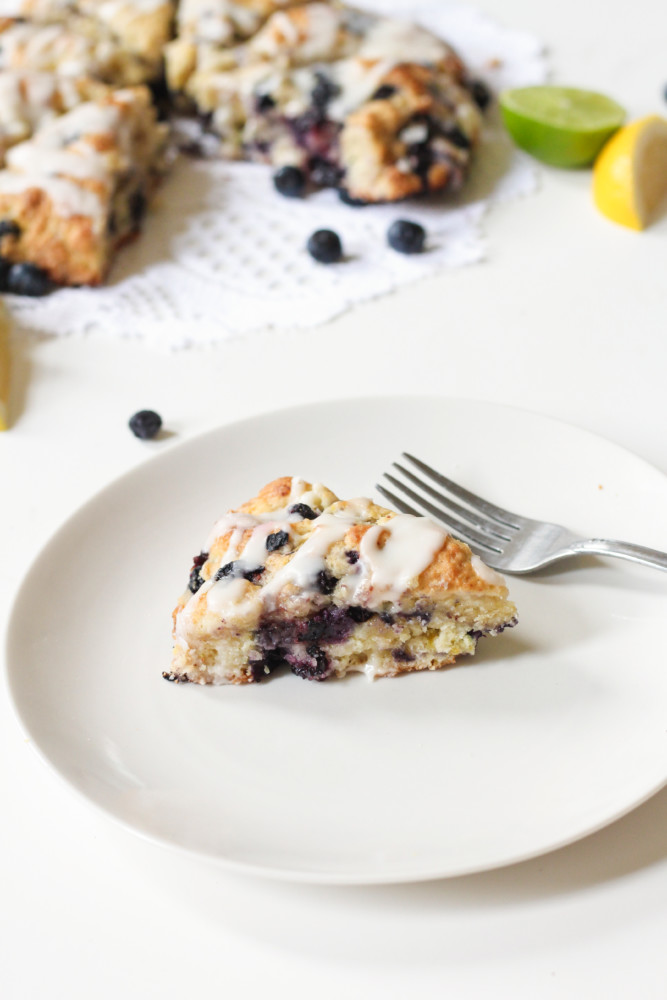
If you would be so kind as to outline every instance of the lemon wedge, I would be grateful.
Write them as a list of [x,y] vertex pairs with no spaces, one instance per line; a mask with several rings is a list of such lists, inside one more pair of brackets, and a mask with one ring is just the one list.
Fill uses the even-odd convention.
[[593,173],[593,197],[598,210],[612,221],[636,230],[642,230],[655,220],[667,195],[667,120],[657,115],[651,115],[638,120],[620,129],[606,144],[595,161]]
[[9,319],[4,304],[0,302],[0,431],[7,430],[9,426],[9,404],[10,370],[9,327]]

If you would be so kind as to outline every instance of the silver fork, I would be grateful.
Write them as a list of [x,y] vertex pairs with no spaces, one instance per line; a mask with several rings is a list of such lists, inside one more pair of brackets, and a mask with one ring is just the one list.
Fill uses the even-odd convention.
[[597,538],[587,539],[578,536],[560,525],[537,521],[511,512],[493,504],[459,485],[413,456],[404,452],[401,457],[420,472],[421,476],[398,463],[392,463],[402,479],[386,472],[383,477],[415,506],[381,484],[376,487],[380,494],[405,513],[422,515],[426,512],[445,525],[454,536],[468,543],[473,551],[491,567],[508,573],[523,574],[530,573],[563,558],[585,553],[617,557],[667,571],[667,553],[635,544]]

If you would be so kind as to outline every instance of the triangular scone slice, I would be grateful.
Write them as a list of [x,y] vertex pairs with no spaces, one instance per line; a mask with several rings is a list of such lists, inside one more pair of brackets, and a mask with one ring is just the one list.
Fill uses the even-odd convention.
[[341,502],[324,486],[285,476],[269,484],[252,500],[218,520],[204,549],[193,562],[189,586],[174,612],[174,650],[171,670],[163,674],[168,680],[218,684],[257,682],[285,663],[300,677],[319,680],[360,670],[371,678],[447,666],[460,654],[473,654],[480,636],[494,635],[517,623],[516,610],[502,578],[471,553],[469,547],[426,518],[397,514],[364,498]]

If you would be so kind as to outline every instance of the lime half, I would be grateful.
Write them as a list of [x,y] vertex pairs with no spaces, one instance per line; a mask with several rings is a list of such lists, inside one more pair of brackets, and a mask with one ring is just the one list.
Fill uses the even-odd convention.
[[602,94],[579,89],[545,85],[520,88],[504,91],[500,97],[500,106],[504,122],[514,142],[539,160],[560,167],[576,167],[590,165],[606,141],[622,124],[625,118],[625,111],[619,104]]

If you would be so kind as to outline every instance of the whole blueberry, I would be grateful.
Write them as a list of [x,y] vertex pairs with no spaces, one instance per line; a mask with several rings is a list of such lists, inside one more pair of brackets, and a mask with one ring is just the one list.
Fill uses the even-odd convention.
[[416,223],[406,220],[396,220],[390,227],[387,234],[388,243],[395,251],[405,254],[415,254],[423,251],[426,234],[422,226]]
[[299,198],[304,196],[306,185],[306,178],[304,172],[298,168],[293,166],[286,166],[279,169],[273,176],[273,181],[276,191],[285,197],[294,198]]
[[319,516],[310,506],[304,503],[295,503],[288,508],[288,514],[298,514],[302,519],[314,520]]
[[289,534],[282,530],[268,535],[266,541],[266,548],[268,552],[273,552],[285,545],[289,540]]
[[8,219],[2,219],[0,222],[0,237],[8,235],[14,237],[16,237],[20,235],[21,230],[19,226],[14,220]]
[[200,554],[194,557],[188,585],[191,592],[196,593],[204,583],[204,580],[200,572],[201,568],[208,558],[208,553],[201,552]]
[[53,284],[46,271],[33,264],[25,262],[12,265],[7,273],[6,282],[7,291],[17,295],[36,297],[48,294],[53,288]]
[[397,88],[395,86],[384,84],[379,87],[373,94],[371,100],[386,100],[392,97],[397,92]]
[[140,190],[136,190],[130,197],[128,201],[128,206],[132,223],[135,228],[139,228],[141,222],[146,212],[148,201],[145,193]]
[[154,438],[160,430],[162,425],[162,419],[156,412],[149,410],[142,410],[134,414],[129,421],[129,426],[135,436],[141,439],[146,440]]
[[315,106],[321,109],[325,109],[329,103],[339,92],[340,88],[327,76],[321,72],[315,72],[316,81],[311,94],[311,98]]
[[317,261],[321,263],[328,264],[338,262],[342,257],[343,253],[341,241],[338,235],[333,231],[324,229],[316,231],[309,237],[307,244],[307,249],[310,255]]
[[256,106],[258,113],[267,112],[275,108],[276,104],[275,100],[270,94],[266,93],[258,96],[256,102]]
[[338,579],[325,570],[321,570],[317,575],[316,580],[319,591],[326,595],[330,595],[335,589],[338,582]]
[[238,567],[236,559],[220,567],[215,574],[214,579],[216,582],[224,578],[229,577],[236,578],[238,575],[237,571],[239,567]]
[[346,189],[341,187],[338,192],[340,201],[345,204],[351,207],[358,208],[367,207],[370,203],[367,201],[362,199],[354,198]]
[[340,181],[342,174],[341,169],[328,161],[324,157],[315,156],[309,161],[310,176],[313,184],[319,187],[337,187]]
[[0,292],[8,292],[8,277],[12,264],[4,258],[0,258]]
[[479,80],[474,80],[469,85],[470,92],[473,99],[480,109],[483,110],[489,105],[491,98],[491,92],[485,83]]
[[444,133],[446,138],[454,145],[462,149],[469,149],[471,145],[470,140],[460,128],[454,126],[446,129]]

